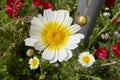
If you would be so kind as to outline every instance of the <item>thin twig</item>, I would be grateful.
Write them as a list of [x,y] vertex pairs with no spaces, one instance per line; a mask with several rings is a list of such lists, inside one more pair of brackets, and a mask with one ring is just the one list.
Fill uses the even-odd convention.
[[99,66],[107,66],[112,65],[117,63],[115,60],[114,62],[102,64]]

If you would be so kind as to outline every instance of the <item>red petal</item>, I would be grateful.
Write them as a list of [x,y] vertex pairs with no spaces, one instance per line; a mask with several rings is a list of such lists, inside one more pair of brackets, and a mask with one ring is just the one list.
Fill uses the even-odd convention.
[[42,3],[42,1],[40,0],[33,0],[33,4],[36,6],[40,6]]
[[106,0],[105,3],[105,7],[107,7],[112,8],[110,7],[114,6],[116,0]]
[[108,55],[108,50],[104,48],[97,48],[95,52],[95,54],[98,59],[102,59],[103,60],[107,59]]
[[42,5],[44,9],[53,9],[53,5],[51,3],[47,2],[43,2]]
[[113,45],[112,49],[114,53],[117,57],[120,57],[120,41],[118,42],[117,43]]
[[120,18],[118,18],[116,24],[119,25],[120,25]]
[[21,8],[24,2],[24,0],[6,0],[6,5],[5,9],[8,16],[12,18],[18,17],[18,12]]

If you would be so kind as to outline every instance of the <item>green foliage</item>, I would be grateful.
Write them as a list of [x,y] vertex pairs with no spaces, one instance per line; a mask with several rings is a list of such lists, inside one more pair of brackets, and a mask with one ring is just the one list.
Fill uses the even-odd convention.
[[[80,65],[78,61],[78,58],[79,54],[75,53],[74,53],[72,58],[68,61],[66,62],[58,63],[59,65],[58,67],[54,67],[56,63],[52,64],[51,64],[47,61],[42,60],[41,58],[41,54],[40,53],[39,55],[37,51],[35,51],[34,55],[39,57],[40,61],[40,66],[39,68],[35,70],[30,70],[28,62],[30,58],[26,55],[26,51],[31,47],[26,47],[24,44],[24,40],[27,36],[28,37],[30,25],[30,22],[33,16],[35,16],[39,13],[43,14],[42,13],[43,9],[40,7],[33,7],[32,2],[32,0],[25,0],[25,2],[21,10],[20,10],[18,19],[10,19],[5,12],[5,6],[6,2],[7,1],[3,0],[0,3],[0,17],[1,15],[0,24],[0,80],[39,80],[40,76],[44,80],[120,80],[120,71],[119,66],[120,68],[119,58],[115,57],[112,51],[111,50],[112,45],[118,41],[119,39],[114,37],[113,34],[114,31],[120,31],[120,27],[115,24],[116,23],[111,23],[111,19],[109,19],[105,18],[102,14],[104,11],[104,7],[100,14],[99,18],[98,18],[93,30],[89,39],[89,43],[86,49],[84,46],[84,44],[80,44],[78,50],[79,48],[80,52],[85,51],[89,51],[94,54],[94,50],[99,47],[107,48],[109,50],[109,59],[105,61],[101,61],[97,60],[93,66],[89,68],[85,68]],[[78,0],[51,0],[45,0],[51,2],[54,6],[55,11],[56,10],[61,9],[66,9],[66,6],[69,5],[70,9],[71,16],[74,18],[76,13],[76,9],[78,2]],[[110,10],[112,14],[112,18],[119,10],[120,4],[120,0],[116,0],[116,5]],[[109,38],[108,40],[102,40],[100,36],[103,33],[108,33],[110,37]],[[110,60],[116,61],[117,63],[110,65],[109,66]]]

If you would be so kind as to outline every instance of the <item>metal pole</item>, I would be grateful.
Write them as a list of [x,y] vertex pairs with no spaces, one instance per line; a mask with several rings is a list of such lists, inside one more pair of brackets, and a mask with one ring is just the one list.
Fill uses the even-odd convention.
[[[86,45],[88,41],[88,39],[93,29],[93,27],[96,21],[98,16],[99,16],[101,10],[104,4],[105,0],[92,0],[92,1],[89,7],[88,8],[88,9],[85,16],[91,17],[90,18],[90,19],[88,23],[82,27],[82,28],[79,32],[85,35],[85,39],[82,40]],[[79,15],[83,15],[86,7],[88,3],[90,0],[79,0],[77,11],[77,12],[76,16],[77,14],[76,19],[78,16],[78,12],[79,14]]]

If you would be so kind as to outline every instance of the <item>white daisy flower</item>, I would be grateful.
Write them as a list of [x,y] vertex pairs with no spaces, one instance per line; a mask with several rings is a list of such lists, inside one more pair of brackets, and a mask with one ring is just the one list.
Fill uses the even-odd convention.
[[79,31],[81,27],[79,25],[75,24],[71,26],[72,20],[72,19],[69,15],[69,11],[63,10],[51,11],[53,10],[48,9],[46,10],[44,10],[43,16],[40,14],[38,14],[38,16],[33,18],[31,22],[30,34],[30,38],[25,39],[25,45],[28,46],[33,46],[36,50],[43,51],[42,56],[43,59],[50,60],[50,63],[56,62],[58,60],[59,62],[66,61],[70,58],[72,57],[72,50],[78,47],[78,43],[84,38],[84,35],[79,33],[75,33]]
[[39,65],[39,59],[38,58],[34,56],[34,57],[29,59],[30,69],[37,69]]
[[112,15],[108,12],[104,12],[103,15],[104,16],[107,18],[108,18]]
[[88,53],[90,52],[84,52],[79,55],[79,59],[78,60],[81,65],[82,63],[82,66],[89,67],[95,62],[95,59],[93,55],[91,54]]

